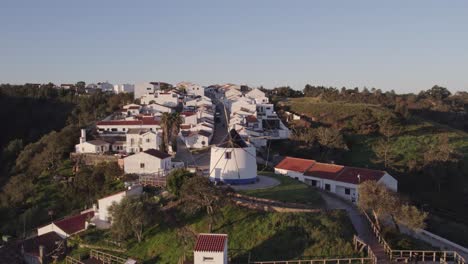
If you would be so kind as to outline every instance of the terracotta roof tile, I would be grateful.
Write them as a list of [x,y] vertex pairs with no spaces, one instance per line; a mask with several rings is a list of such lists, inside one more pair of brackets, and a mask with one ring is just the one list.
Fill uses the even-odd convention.
[[375,170],[363,168],[345,167],[345,168],[340,174],[338,178],[339,181],[346,182],[354,184],[358,184],[365,181],[369,180],[373,180],[378,181],[385,175],[384,171]]
[[224,251],[224,247],[226,242],[227,242],[227,235],[225,234],[199,234],[196,243],[194,251],[216,252],[220,252]]
[[54,224],[65,232],[70,235],[76,233],[85,229],[85,223],[86,221],[94,216],[94,212],[88,212],[86,213],[85,213],[73,216],[54,222]]
[[281,169],[294,171],[302,173],[305,171],[314,164],[316,163],[316,161],[307,159],[296,158],[292,157],[285,157],[282,161],[275,166],[275,168]]
[[335,179],[344,168],[344,166],[332,164],[320,163],[316,162],[314,165],[305,171],[304,175],[308,176],[312,176],[321,178],[330,179]]

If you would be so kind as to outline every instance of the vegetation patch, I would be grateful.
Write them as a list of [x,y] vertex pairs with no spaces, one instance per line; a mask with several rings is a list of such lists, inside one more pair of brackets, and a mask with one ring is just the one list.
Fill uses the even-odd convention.
[[253,190],[249,190],[241,191],[240,193],[251,196],[262,198],[277,200],[283,202],[301,203],[316,207],[323,207],[324,202],[319,193],[317,192],[311,187],[299,181],[286,176],[278,175],[271,172],[260,172],[259,175],[263,175],[277,179],[281,183],[278,185],[270,188]]

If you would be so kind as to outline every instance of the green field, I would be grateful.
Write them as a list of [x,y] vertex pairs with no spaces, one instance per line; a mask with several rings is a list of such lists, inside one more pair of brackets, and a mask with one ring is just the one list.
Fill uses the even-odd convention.
[[[392,149],[396,155],[396,159],[390,168],[385,169],[381,164],[376,163],[376,154],[373,148],[382,136],[377,133],[369,135],[361,135],[348,130],[350,120],[357,114],[368,108],[376,118],[393,115],[392,111],[381,106],[366,104],[357,104],[334,102],[330,103],[321,101],[317,98],[304,98],[291,98],[285,104],[293,111],[306,115],[321,125],[344,128],[344,137],[349,149],[335,163],[352,166],[365,167],[386,170],[398,179],[400,192],[409,197],[418,204],[430,209],[435,209],[443,212],[438,214],[442,217],[449,217],[465,224],[452,223],[461,232],[448,232],[430,220],[428,229],[456,242],[467,245],[466,234],[468,223],[468,213],[465,209],[468,202],[466,195],[468,188],[468,133],[412,115],[402,124],[400,133],[392,138]],[[421,170],[421,165],[424,160],[424,152],[431,146],[437,148],[438,136],[448,136],[450,145],[462,156],[462,162],[458,167],[450,171],[445,187],[439,193],[431,177]],[[286,146],[290,143],[275,144],[272,148],[284,156],[289,152],[305,158],[319,159],[320,157],[302,150],[295,152]]]
[[276,200],[284,202],[300,203],[305,204],[316,207],[323,207],[324,202],[320,195],[311,187],[299,181],[286,176],[279,175],[269,172],[260,172],[259,175],[263,175],[274,178],[280,181],[279,185],[270,188],[255,190],[241,191],[241,193],[247,195],[256,197]]
[[[239,263],[245,263],[249,253],[252,260],[266,260],[289,259],[313,257],[354,256],[359,255],[353,250],[352,241],[354,230],[345,211],[324,212],[315,214],[305,213],[269,213],[250,210],[229,205],[225,207],[219,212],[214,230],[215,233],[227,233],[229,237],[229,253]],[[163,221],[163,216],[154,216],[162,218],[160,224],[146,230],[144,240],[138,244],[134,241],[129,241],[127,245],[128,250],[124,254],[141,260],[145,263],[176,263],[183,254],[190,256],[195,240],[195,234],[208,231],[208,219],[204,216],[195,216],[190,218],[178,219],[184,225]],[[101,240],[105,238],[106,234],[101,232],[97,235],[91,231],[81,237],[82,241],[93,244],[106,245]],[[85,252],[76,250],[75,256]]]

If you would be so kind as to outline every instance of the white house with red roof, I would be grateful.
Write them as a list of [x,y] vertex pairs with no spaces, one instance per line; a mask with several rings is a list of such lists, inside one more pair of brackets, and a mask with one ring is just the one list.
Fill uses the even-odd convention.
[[148,129],[136,128],[132,128],[127,131],[126,136],[126,142],[125,147],[127,153],[136,153],[150,149],[158,149],[162,142],[160,134],[157,132],[152,131]]
[[63,219],[55,221],[45,226],[39,227],[37,230],[38,236],[40,236],[50,232],[56,232],[60,237],[65,238],[70,237],[70,236],[86,230],[88,226],[88,221],[94,217],[94,211],[90,210],[86,210],[88,211],[84,211],[77,215],[67,217]]
[[228,234],[211,234],[203,233],[198,235],[194,250],[194,264],[228,264]]
[[109,120],[97,121],[96,125],[98,133],[103,136],[116,136],[125,134],[130,129],[134,128],[138,128],[147,129],[155,132],[161,130],[160,121],[161,120],[157,120],[154,116],[145,116],[140,118],[131,120]]
[[358,191],[359,184],[365,181],[372,180],[384,185],[389,189],[396,192],[398,189],[398,181],[385,171],[376,170],[364,168],[358,168],[340,165],[323,163],[317,162],[313,160],[304,159],[289,157],[285,157],[282,161],[275,166],[275,173],[286,175],[299,180],[307,184],[336,194],[344,198],[353,202],[357,202],[359,196]]
[[166,173],[172,169],[171,159],[171,155],[165,152],[154,149],[150,149],[128,156],[124,158],[124,169],[125,173],[143,174]]

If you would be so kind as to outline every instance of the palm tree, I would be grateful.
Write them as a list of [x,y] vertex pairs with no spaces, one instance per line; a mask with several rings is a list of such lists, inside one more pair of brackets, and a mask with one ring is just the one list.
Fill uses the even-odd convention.
[[162,114],[161,119],[161,123],[163,138],[163,142],[162,151],[168,152],[167,151],[169,140],[170,135],[169,133],[171,125],[171,114],[166,112]]
[[177,135],[178,135],[180,130],[180,126],[183,122],[182,118],[179,113],[173,113],[171,116],[171,125],[170,129],[171,131],[170,138],[172,145],[172,149],[175,150],[177,149]]

